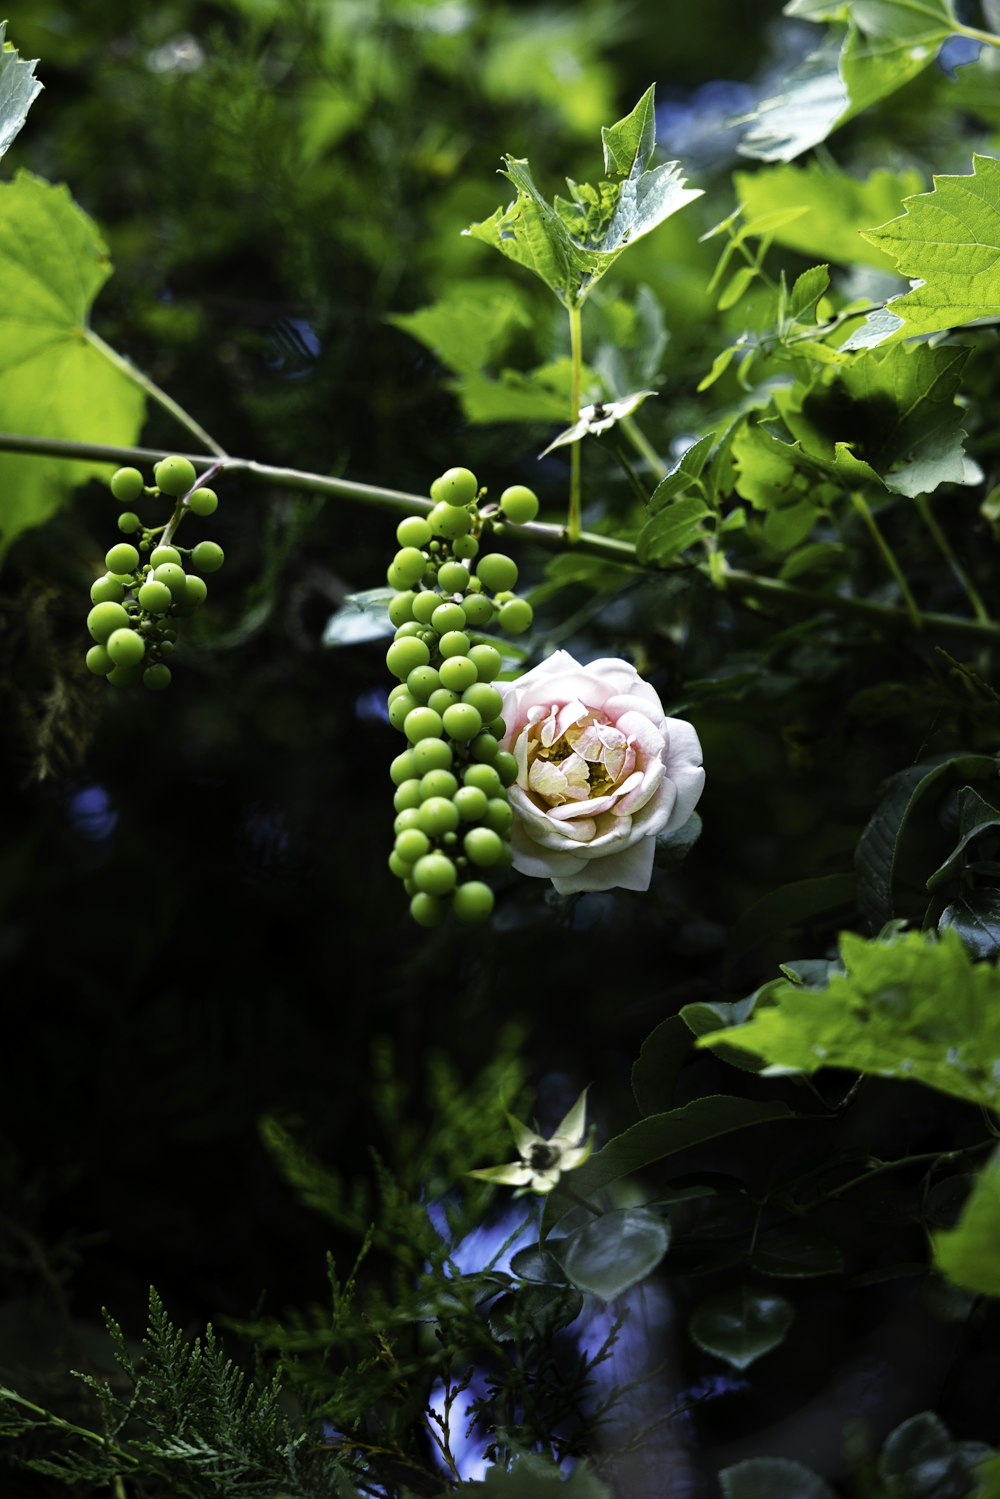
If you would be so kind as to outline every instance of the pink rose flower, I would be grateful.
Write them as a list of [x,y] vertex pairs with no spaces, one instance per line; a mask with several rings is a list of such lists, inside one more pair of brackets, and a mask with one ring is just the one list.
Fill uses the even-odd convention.
[[705,777],[699,740],[693,727],[683,720],[665,717],[657,692],[623,659],[600,659],[585,666],[561,649],[512,683],[496,683],[504,695],[503,716],[507,726],[502,746],[517,759],[518,775],[508,794],[514,815],[512,837],[513,867],[523,874],[550,879],[559,893],[624,889],[647,890],[651,880],[656,835],[682,827],[702,793]]

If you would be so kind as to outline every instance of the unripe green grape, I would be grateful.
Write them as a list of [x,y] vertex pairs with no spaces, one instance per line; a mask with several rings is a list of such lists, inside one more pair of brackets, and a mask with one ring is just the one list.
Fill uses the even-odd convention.
[[129,615],[121,604],[113,601],[101,601],[90,610],[86,621],[88,630],[94,640],[101,644],[105,644],[112,632],[129,625]]
[[132,544],[122,542],[110,548],[105,557],[105,565],[110,573],[121,575],[131,574],[139,565],[139,552]]
[[408,715],[418,704],[417,700],[410,694],[406,693],[389,704],[387,710],[390,724],[394,729],[403,732],[405,721]]
[[498,741],[502,741],[507,732],[507,725],[506,721],[502,716],[498,716],[487,724],[487,731],[491,733]]
[[484,643],[473,646],[467,654],[469,658],[476,666],[479,680],[485,682],[491,682],[498,676],[502,666],[502,657],[495,647]]
[[493,601],[481,593],[473,593],[466,595],[462,606],[466,616],[467,623],[475,628],[481,628],[490,624],[495,613]]
[[455,558],[465,560],[473,559],[478,554],[480,547],[479,541],[474,536],[464,535],[454,539],[452,543],[452,551]]
[[471,828],[465,835],[462,843],[465,853],[472,863],[481,867],[489,867],[498,861],[502,853],[503,842],[498,833],[488,826]]
[[404,694],[408,693],[409,690],[405,682],[397,682],[390,690],[388,694],[387,700],[390,704]]
[[478,680],[477,668],[467,656],[458,655],[449,657],[443,661],[438,669],[441,685],[449,690],[460,693]]
[[466,623],[466,616],[464,608],[459,604],[452,602],[443,602],[435,609],[430,623],[435,630],[443,636],[451,632],[462,632]]
[[472,924],[486,920],[492,912],[494,905],[494,893],[483,881],[469,880],[458,886],[454,892],[452,903],[452,910],[459,921]]
[[419,808],[407,808],[397,814],[394,819],[393,830],[396,835],[408,830],[420,827]]
[[111,494],[120,503],[126,504],[131,503],[138,499],[144,490],[144,479],[142,473],[134,467],[124,467],[117,470],[112,476],[110,483]]
[[109,574],[105,574],[93,583],[90,590],[90,599],[93,604],[105,602],[120,603],[124,597],[125,587],[118,579]]
[[419,890],[413,896],[410,903],[410,913],[413,920],[419,925],[426,928],[432,928],[438,926],[444,920],[445,910],[440,900],[431,894]]
[[425,703],[429,698],[441,685],[438,669],[425,665],[414,667],[407,675],[406,682],[408,690],[418,703]]
[[414,620],[412,606],[415,596],[411,589],[397,593],[390,601],[388,607],[388,615],[391,623],[397,627]]
[[488,806],[488,799],[484,791],[477,787],[469,785],[465,785],[454,792],[453,800],[462,821],[469,822],[480,821],[485,814]]
[[422,579],[426,566],[426,559],[421,551],[413,547],[404,547],[397,552],[387,571],[387,579],[391,586],[398,589],[413,588]]
[[440,837],[449,832],[454,832],[459,824],[459,814],[451,798],[437,797],[430,797],[422,803],[418,813],[419,820],[417,824],[429,837]]
[[210,488],[202,486],[193,491],[188,498],[188,506],[193,513],[200,517],[205,518],[211,515],[216,511],[219,502],[216,492]]
[[142,676],[143,684],[149,691],[164,691],[170,684],[172,677],[171,670],[163,663],[154,663],[145,669]]
[[211,574],[220,569],[224,562],[224,551],[217,543],[206,540],[197,543],[191,553],[191,562],[198,571]]
[[414,866],[412,877],[420,891],[435,896],[447,895],[454,889],[457,882],[457,872],[453,861],[442,853],[429,853],[420,858]]
[[482,717],[475,708],[464,702],[448,707],[442,716],[442,721],[445,731],[453,740],[464,743],[473,740],[482,728]]
[[87,668],[91,673],[100,676],[107,676],[113,668],[115,664],[107,652],[106,647],[96,644],[88,649],[85,659]]
[[182,567],[175,563],[167,562],[154,568],[152,576],[155,581],[164,584],[171,593],[175,604],[183,603],[186,597],[187,585],[187,578]]
[[186,574],[185,604],[196,606],[205,601],[208,593],[207,585],[202,578],[194,574]]
[[430,851],[430,840],[424,831],[415,826],[397,835],[395,843],[395,850],[403,860],[412,865]]
[[479,490],[479,486],[475,476],[471,471],[463,467],[454,467],[449,469],[432,483],[430,489],[431,498],[436,502],[458,507],[470,505],[476,500]]
[[150,552],[149,563],[154,569],[160,565],[168,563],[182,565],[181,555],[177,549],[168,545],[159,545]]
[[533,611],[531,606],[526,600],[515,598],[503,604],[499,612],[498,621],[501,629],[507,634],[520,634],[529,629],[533,621]]
[[513,821],[513,812],[508,801],[502,797],[497,796],[489,799],[483,821],[487,827],[493,830],[503,838],[509,837]]
[[499,749],[499,743],[496,737],[488,731],[484,730],[474,737],[469,746],[470,755],[475,762],[495,762]]
[[493,601],[498,610],[506,603],[516,598],[516,594],[511,589],[494,593]]
[[424,639],[424,628],[416,620],[409,620],[397,625],[395,632],[394,639],[400,639],[410,637]]
[[139,516],[133,512],[127,511],[118,515],[117,522],[117,526],[120,531],[125,534],[133,534],[141,529],[142,523]]
[[473,525],[473,518],[468,510],[443,503],[439,503],[434,505],[428,517],[429,522],[435,535],[448,540],[452,540],[469,532]]
[[446,709],[458,703],[460,699],[458,694],[443,687],[438,687],[431,694],[427,700],[427,705],[442,716]]
[[496,718],[501,712],[503,705],[503,698],[501,693],[494,687],[486,683],[477,682],[465,689],[462,695],[462,700],[476,708],[484,722],[488,722]]
[[455,656],[469,656],[471,642],[466,634],[460,630],[448,630],[441,638],[439,644],[439,650],[442,657],[447,658]]
[[413,600],[412,609],[413,617],[424,625],[429,625],[434,612],[440,605],[442,601],[440,595],[432,591],[426,590],[417,593]]
[[485,586],[494,593],[513,588],[516,583],[518,575],[517,566],[511,558],[501,553],[493,553],[480,558],[476,567],[476,574]]
[[464,593],[468,583],[470,574],[467,568],[457,561],[449,561],[442,564],[438,572],[438,584],[446,593]]
[[442,738],[435,739],[423,739],[414,746],[412,751],[415,773],[422,776],[434,770],[450,770],[454,757],[451,745]]
[[162,582],[153,579],[143,584],[138,590],[137,597],[140,606],[147,612],[153,614],[162,614],[168,610],[173,602],[173,595],[170,589]]
[[398,878],[404,880],[408,880],[412,866],[402,859],[394,848],[388,857],[388,865],[392,873]]
[[172,654],[175,649],[174,643],[170,640],[160,639],[158,643],[157,648],[160,654],[166,656]]
[[125,627],[117,629],[108,637],[106,644],[107,653],[116,666],[129,667],[138,665],[145,655],[146,645],[141,635],[133,629]]
[[116,665],[107,675],[105,680],[117,687],[126,688],[137,684],[143,675],[141,666],[132,666]]
[[424,642],[412,637],[395,640],[390,646],[386,654],[386,664],[391,673],[402,681],[414,668],[427,664],[430,658],[430,651]]
[[410,744],[417,744],[421,739],[440,738],[443,728],[442,717],[428,707],[416,707],[409,712],[404,723],[404,732]]
[[427,772],[419,781],[420,800],[425,801],[433,797],[453,798],[458,790],[458,780],[450,770],[436,769]]
[[521,525],[535,520],[539,510],[539,501],[533,491],[524,485],[513,485],[504,490],[500,497],[500,509],[507,520],[516,525]]
[[163,493],[176,498],[182,496],[195,484],[196,472],[191,462],[184,457],[172,455],[158,462],[154,468],[154,479],[156,484]]
[[432,538],[432,531],[429,522],[422,516],[409,516],[400,521],[396,530],[396,537],[400,547],[410,547],[421,549],[426,548]]
[[496,757],[495,766],[504,786],[509,786],[517,779],[518,771],[518,765],[514,755],[506,751],[500,751]]
[[510,868],[513,861],[513,851],[509,842],[505,841],[502,844],[501,856],[492,868],[494,873],[498,874]]
[[418,807],[422,800],[422,780],[415,778],[410,778],[396,788],[393,800],[394,811],[398,812]]
[[418,774],[415,763],[414,752],[409,749],[394,757],[390,765],[389,772],[392,783],[397,787],[409,779],[415,778]]
[[463,773],[463,783],[467,786],[471,786],[481,789],[489,799],[499,796],[503,788],[499,774],[493,765],[482,763],[477,763],[467,766]]

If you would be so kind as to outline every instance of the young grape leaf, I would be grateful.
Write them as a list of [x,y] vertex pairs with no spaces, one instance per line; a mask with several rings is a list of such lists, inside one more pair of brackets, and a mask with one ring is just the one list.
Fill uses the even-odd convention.
[[43,86],[33,75],[37,60],[22,60],[11,44],[5,41],[6,21],[0,21],[0,157],[4,154],[24,124],[29,108]]
[[502,354],[518,331],[531,325],[531,318],[525,306],[506,282],[484,278],[478,281],[462,281],[449,286],[437,301],[410,313],[392,315],[386,320],[426,346],[451,370],[459,374],[478,372],[491,364],[495,357]]
[[607,1302],[622,1294],[650,1274],[661,1261],[669,1246],[671,1230],[664,1219],[644,1208],[626,1208],[601,1214],[555,1244],[554,1252],[570,1280],[579,1289],[593,1294]]
[[[0,185],[0,282],[5,290],[0,315],[0,430],[123,446],[134,445],[141,427],[145,405],[142,390],[88,324],[90,306],[111,272],[107,251],[92,220],[74,203],[66,187],[53,185],[22,171],[13,181]],[[4,454],[0,456],[0,558],[23,529],[43,523],[66,500],[73,489],[93,476],[107,476],[114,465],[83,460],[68,461]]]
[[1000,1244],[1000,1149],[992,1156],[977,1178],[974,1188],[956,1228],[938,1233],[933,1240],[936,1266],[952,1281],[967,1290],[1000,1298],[1000,1256],[997,1251]]
[[794,1310],[786,1299],[774,1293],[757,1291],[742,1287],[716,1295],[695,1309],[688,1324],[691,1337],[702,1349],[722,1359],[733,1367],[742,1370],[778,1346],[784,1339],[794,1320]]
[[840,1067],[880,1076],[914,1080],[957,1097],[995,1109],[1000,1108],[1000,974],[989,964],[972,962],[956,932],[946,928],[938,938],[914,931],[872,942],[847,932],[840,938],[845,974],[832,973],[827,987],[819,990],[778,982],[769,991],[769,1005],[757,1008],[745,1024],[703,1036],[696,1044],[711,1047],[719,1043],[745,1049],[777,1069],[812,1073],[823,1067]]
[[497,209],[490,219],[469,226],[464,233],[491,245],[538,275],[568,309],[577,308],[626,247],[702,193],[685,187],[679,163],[671,162],[649,169],[655,143],[654,89],[651,85],[628,116],[602,131],[606,177],[595,186],[566,179],[571,198],[555,197],[550,205],[534,184],[528,160],[505,156],[503,172],[518,193],[512,204]]
[[1000,316],[1000,159],[975,154],[972,174],[935,177],[932,191],[904,199],[904,213],[877,228],[863,231],[864,238],[895,258],[898,272],[918,282],[909,291],[888,301],[886,311],[898,320],[881,338],[910,337],[957,326],[979,318]]
[[799,215],[780,224],[773,232],[774,241],[807,257],[820,257],[844,264],[861,263],[890,273],[895,265],[890,255],[863,237],[861,231],[898,213],[904,197],[918,193],[923,185],[921,173],[915,168],[894,172],[883,169],[875,170],[863,181],[813,160],[803,167],[786,163],[766,170],[734,174],[734,185],[746,215],[755,217],[792,204],[805,210]]

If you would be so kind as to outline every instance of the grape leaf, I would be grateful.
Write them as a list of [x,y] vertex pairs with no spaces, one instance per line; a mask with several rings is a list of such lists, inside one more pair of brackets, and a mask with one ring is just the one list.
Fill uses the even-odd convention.
[[862,238],[861,231],[899,211],[903,198],[921,191],[922,175],[915,167],[895,173],[880,168],[863,181],[815,161],[803,167],[784,163],[759,172],[735,172],[733,181],[745,214],[754,217],[793,205],[805,210],[799,215],[779,224],[772,233],[773,240],[808,257],[819,256],[842,264],[860,263],[891,272],[894,263],[888,253]]
[[[112,271],[106,249],[92,220],[74,203],[66,187],[53,185],[22,171],[13,182],[0,185],[0,284],[4,288],[0,315],[0,430],[117,445],[134,445],[144,414],[144,394],[115,355],[88,326],[91,304]],[[112,465],[87,461],[66,461],[2,454],[0,462],[0,558],[23,529],[43,523],[65,501],[72,489],[94,476],[109,474]]]
[[939,1269],[952,1281],[965,1289],[1000,1298],[1000,1255],[996,1252],[1000,1239],[1000,1151],[995,1151],[977,1179],[956,1229],[941,1232],[934,1237],[935,1260]]
[[992,965],[972,961],[956,933],[949,928],[938,936],[911,932],[872,942],[847,932],[840,938],[845,974],[832,973],[824,990],[777,982],[769,991],[769,1006],[756,1009],[746,1023],[700,1037],[696,1045],[709,1047],[721,1043],[750,1051],[776,1069],[812,1073],[823,1067],[841,1067],[881,1076],[915,1080],[954,1096],[995,1109],[1000,1108],[1000,976]]
[[15,49],[5,41],[6,20],[0,24],[0,157],[5,153],[24,124],[29,108],[43,86],[33,75],[37,60],[22,60]]
[[742,1370],[783,1342],[794,1320],[794,1310],[786,1299],[772,1292],[763,1292],[744,1287],[720,1293],[695,1309],[689,1323],[689,1334],[700,1348],[722,1359],[736,1369]]
[[477,281],[462,281],[452,284],[436,302],[409,313],[392,315],[386,320],[422,343],[453,371],[462,374],[478,372],[506,350],[517,331],[531,325],[530,315],[506,282],[483,278]]
[[677,161],[649,169],[655,143],[654,89],[651,85],[628,116],[602,131],[606,177],[595,186],[566,179],[571,198],[555,197],[551,204],[538,192],[527,160],[505,155],[503,173],[513,184],[518,195],[509,206],[498,208],[490,219],[469,226],[464,233],[491,245],[538,275],[568,309],[579,307],[592,288],[629,244],[647,233],[702,192],[686,188]]
[[[932,191],[904,199],[904,213],[875,229],[863,231],[865,239],[895,257],[898,273],[918,281],[907,293],[890,299],[885,310],[898,321],[881,334],[881,340],[923,334],[957,326],[979,318],[1000,315],[1000,160],[975,153],[972,174],[935,177]],[[859,346],[850,339],[844,348]],[[882,317],[881,329],[886,330],[887,319]]]

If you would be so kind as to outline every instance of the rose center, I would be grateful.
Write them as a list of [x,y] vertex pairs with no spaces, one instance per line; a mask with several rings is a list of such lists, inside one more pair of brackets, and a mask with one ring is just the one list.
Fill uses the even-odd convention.
[[631,742],[600,713],[589,712],[565,729],[561,735],[554,737],[555,718],[558,710],[553,706],[547,718],[535,727],[529,752],[528,787],[550,805],[559,805],[569,801],[582,801],[602,797],[614,790],[622,774],[634,764]]
[[558,1164],[560,1157],[560,1149],[550,1143],[539,1142],[532,1145],[529,1151],[526,1163],[532,1171],[548,1171]]

